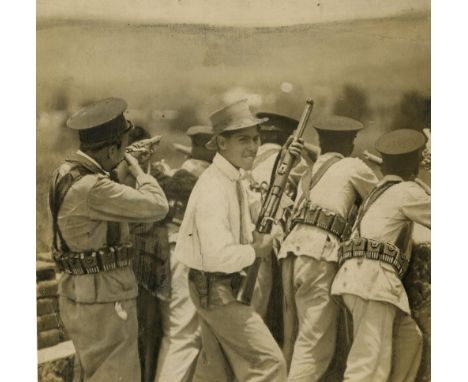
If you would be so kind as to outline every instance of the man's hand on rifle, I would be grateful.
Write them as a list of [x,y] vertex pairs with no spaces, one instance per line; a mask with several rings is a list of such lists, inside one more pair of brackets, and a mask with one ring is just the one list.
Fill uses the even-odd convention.
[[286,142],[284,146],[294,158],[296,164],[299,162],[301,157],[305,151],[303,138],[300,138],[296,140],[294,140],[294,136],[290,136]]
[[273,236],[266,234],[259,233],[255,231],[253,233],[253,241],[252,245],[254,249],[257,258],[264,258],[268,257],[271,253],[273,246]]

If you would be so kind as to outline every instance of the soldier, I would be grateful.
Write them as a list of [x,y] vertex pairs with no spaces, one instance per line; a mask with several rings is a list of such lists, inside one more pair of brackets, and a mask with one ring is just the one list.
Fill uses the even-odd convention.
[[[241,282],[241,271],[254,263],[255,258],[269,256],[272,248],[272,236],[254,233],[245,189],[241,181],[241,172],[251,169],[260,142],[259,125],[266,120],[255,118],[251,113],[245,99],[224,107],[210,116],[214,135],[206,147],[218,148],[213,163],[200,177],[191,195],[179,234],[176,249],[176,257],[189,268],[189,290],[201,321],[202,333],[202,349],[194,379],[196,381],[222,381],[234,377],[240,381],[284,381],[286,377],[284,359],[278,346],[259,315],[249,306],[237,302],[236,298]],[[295,144],[290,150],[293,155],[300,157],[300,144]],[[227,370],[223,369],[220,352],[230,365]]]
[[333,295],[341,296],[346,306],[352,314],[354,338],[348,358],[344,377],[344,381],[414,381],[420,363],[422,347],[421,333],[411,316],[407,295],[401,280],[407,268],[411,253],[411,236],[413,223],[417,223],[430,228],[430,197],[420,185],[414,181],[419,169],[421,150],[425,143],[424,135],[414,130],[402,129],[382,135],[376,143],[376,148],[382,155],[382,172],[384,177],[364,201],[356,219],[351,239],[340,246],[339,259],[340,268],[333,283],[332,290]]
[[170,249],[170,268],[171,288],[170,299],[161,302],[163,336],[160,349],[155,380],[159,382],[185,382],[191,381],[201,346],[200,327],[194,304],[190,299],[188,285],[188,268],[176,258],[174,253],[179,230],[190,194],[198,178],[210,164],[216,151],[207,149],[205,145],[212,137],[212,129],[208,126],[191,126],[186,133],[191,139],[190,157],[184,162],[179,170],[175,171],[170,179],[163,183],[163,187],[169,200],[171,208],[166,224]]
[[[140,367],[138,358],[136,298],[138,292],[135,277],[132,271],[127,242],[129,235],[128,222],[152,222],[164,218],[168,211],[168,202],[157,180],[143,172],[136,159],[125,153],[131,126],[125,119],[123,114],[127,106],[123,99],[110,98],[92,104],[78,111],[67,122],[68,127],[79,132],[80,150],[65,161],[53,174],[49,198],[53,227],[53,248],[54,258],[63,274],[59,282],[59,300],[61,317],[66,330],[72,340],[83,371],[84,381],[123,381],[134,382],[140,380]],[[136,190],[112,180],[110,175],[117,165],[123,174],[130,173],[136,180]]]
[[355,204],[367,195],[378,181],[372,170],[359,159],[349,157],[354,149],[354,141],[358,131],[364,127],[362,123],[349,118],[338,116],[329,116],[312,122],[319,135],[321,154],[300,182],[292,217],[291,229],[280,250],[279,258],[284,260],[282,271],[285,291],[285,307],[296,312],[297,333],[291,355],[291,346],[285,348],[286,359],[291,359],[288,381],[317,381],[326,371],[334,355],[337,329],[338,307],[331,298],[329,291],[337,269],[337,256],[339,244],[350,231],[349,221]]
[[[286,116],[274,113],[261,112],[256,114],[256,118],[269,118],[260,126],[261,145],[258,150],[249,179],[251,189],[257,192],[261,201],[268,190],[270,184],[272,172],[282,148],[298,125],[299,121]],[[281,224],[276,224],[274,232],[274,248],[272,256],[264,258],[261,263],[251,304],[256,312],[269,323],[275,336],[280,338],[283,333],[277,333],[280,328],[281,318],[267,316],[267,311],[269,307],[270,297],[273,287],[275,293],[271,302],[274,308],[281,310],[281,288],[280,277],[273,277],[279,273],[276,258],[279,248],[279,244],[283,239],[283,228]],[[279,208],[277,216],[281,218],[285,209],[292,207],[300,176],[308,168],[305,162],[301,157],[301,161],[290,174],[290,179],[281,200],[281,208]]]

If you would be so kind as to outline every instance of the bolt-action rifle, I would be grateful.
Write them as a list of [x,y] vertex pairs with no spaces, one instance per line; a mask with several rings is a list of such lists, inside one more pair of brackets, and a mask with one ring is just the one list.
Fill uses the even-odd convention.
[[[295,158],[286,150],[275,169],[269,189],[258,218],[256,226],[256,231],[260,233],[267,234],[271,233],[272,229],[284,190],[288,181],[289,175],[295,163]],[[256,258],[255,262],[249,267],[238,296],[239,301],[246,304],[250,304],[252,297],[260,265],[262,259]],[[291,143],[296,141],[302,137],[313,107],[313,101],[307,98],[305,107]]]

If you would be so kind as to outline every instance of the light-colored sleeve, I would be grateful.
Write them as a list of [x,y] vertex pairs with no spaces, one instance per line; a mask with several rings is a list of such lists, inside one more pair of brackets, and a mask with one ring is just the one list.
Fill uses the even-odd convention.
[[357,158],[353,158],[353,167],[354,171],[351,172],[351,182],[354,188],[359,195],[364,199],[376,185],[379,182],[377,177],[370,167],[367,166],[362,160]]
[[201,192],[195,210],[195,223],[199,239],[203,265],[203,269],[208,272],[215,272],[232,273],[240,271],[254,262],[255,258],[255,253],[252,245],[243,245],[236,242],[234,238],[229,220],[229,201],[225,199],[225,194],[219,189],[206,192]]
[[103,176],[99,176],[96,182],[89,192],[87,202],[89,209],[90,218],[98,220],[135,223],[149,223],[161,220],[167,215],[169,208],[167,199],[162,189],[155,178],[147,174],[141,174],[136,179],[136,189],[114,182],[108,178]]
[[406,198],[404,203],[401,207],[401,211],[408,219],[425,227],[431,228],[431,198],[421,187],[414,183],[408,188],[409,191]]

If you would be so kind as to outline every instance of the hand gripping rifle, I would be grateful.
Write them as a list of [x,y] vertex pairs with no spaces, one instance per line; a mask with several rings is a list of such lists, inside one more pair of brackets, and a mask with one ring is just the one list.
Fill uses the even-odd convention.
[[[261,209],[260,214],[256,226],[256,231],[260,233],[267,234],[271,233],[272,229],[284,190],[288,181],[288,178],[296,159],[286,150],[275,169],[272,177],[272,181],[266,197]],[[255,262],[249,267],[238,297],[238,301],[246,304],[250,304],[252,297],[261,261],[261,258],[256,258]],[[307,98],[305,108],[303,112],[297,128],[292,142],[296,142],[303,134],[305,129],[313,107],[313,101]]]

